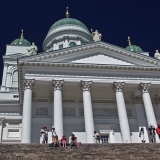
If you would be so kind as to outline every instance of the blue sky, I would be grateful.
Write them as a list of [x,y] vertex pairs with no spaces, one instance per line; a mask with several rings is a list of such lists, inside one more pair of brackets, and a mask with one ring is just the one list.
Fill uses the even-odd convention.
[[3,59],[1,58],[5,53],[6,48],[6,44],[10,44],[13,40],[20,37],[21,29],[24,29],[24,37],[31,42],[35,42],[39,49],[38,52],[42,52],[42,44],[48,31],[52,24],[60,19],[65,18],[65,9],[67,5],[69,7],[70,17],[77,19],[81,21],[87,26],[89,30],[93,27],[93,30],[97,29],[102,35],[102,41],[122,47],[126,47],[128,45],[127,38],[130,35],[132,44],[140,46],[142,50],[150,53],[150,57],[154,55],[156,49],[160,49],[160,0],[104,0],[66,0],[68,1],[60,0],[17,0],[13,1],[9,0],[1,0],[0,7],[0,21],[1,19],[0,28],[0,75],[2,75],[3,65]]

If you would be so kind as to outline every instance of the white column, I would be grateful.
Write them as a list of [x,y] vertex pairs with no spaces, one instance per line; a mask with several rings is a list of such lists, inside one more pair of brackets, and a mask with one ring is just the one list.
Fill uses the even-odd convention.
[[68,36],[66,37],[64,37],[64,41],[65,43],[64,44],[64,48],[68,48],[69,47],[69,43]]
[[0,118],[0,143],[2,143],[2,138],[3,128],[3,124],[4,118]]
[[[148,126],[151,124],[154,125],[155,129],[157,126],[157,124],[153,108],[149,92],[149,90],[151,83],[140,83],[140,90],[142,94],[144,105],[147,118]],[[159,142],[159,139],[157,135],[156,136],[156,141]]]
[[5,90],[6,85],[6,81],[7,73],[8,64],[4,63],[3,75],[2,82],[1,90]]
[[79,37],[77,37],[77,45],[81,45],[81,38]]
[[[142,97],[140,96],[141,97],[137,96],[134,96],[132,97],[136,112],[138,127],[139,131],[138,129],[138,133],[143,126],[144,130],[144,133],[146,141],[146,143],[149,143],[148,132],[147,122],[146,121],[144,108],[142,103],[143,103]],[[141,144],[141,140],[139,137],[139,141]]]
[[81,81],[81,88],[83,92],[83,98],[84,112],[85,128],[86,133],[86,137],[87,143],[94,143],[94,137],[93,139],[94,131],[94,124],[93,115],[92,106],[91,99],[90,90],[92,82],[90,81]]
[[57,43],[56,39],[55,41],[54,39],[53,46],[53,50],[55,50],[59,49]]
[[114,82],[113,87],[114,85],[114,89],[116,93],[116,98],[118,113],[120,126],[122,137],[122,142],[125,143],[131,143],[131,135],[129,125],[126,109],[125,104],[124,98],[122,90],[124,86],[125,83],[123,82]]
[[31,123],[32,115],[32,89],[34,84],[34,80],[29,79],[25,79],[24,82],[24,92],[23,107],[23,113],[22,117],[23,115],[22,122],[22,132],[21,143],[31,143],[31,125],[32,121]]
[[61,138],[63,135],[63,114],[62,99],[62,92],[63,80],[52,80],[53,87],[54,91],[54,105],[52,109],[52,111],[54,107],[54,123],[55,129],[59,138]]

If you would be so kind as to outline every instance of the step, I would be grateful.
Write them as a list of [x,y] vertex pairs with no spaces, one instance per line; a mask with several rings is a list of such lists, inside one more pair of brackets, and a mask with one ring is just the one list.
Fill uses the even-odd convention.
[[60,159],[67,160],[81,160],[85,159],[92,160],[141,160],[148,160],[146,159],[155,160],[160,160],[160,144],[156,143],[140,144],[142,143],[136,144],[131,143],[133,144],[126,143],[128,144],[82,144],[82,146],[77,149],[75,147],[71,149],[68,145],[66,148],[61,147],[55,148],[51,147],[47,144],[1,144],[0,147],[0,160],[32,160],[56,160]]

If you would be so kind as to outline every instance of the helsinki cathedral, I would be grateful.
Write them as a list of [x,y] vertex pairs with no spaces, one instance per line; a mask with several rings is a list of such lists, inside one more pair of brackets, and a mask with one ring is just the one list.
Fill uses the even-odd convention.
[[[143,127],[147,144],[150,142],[148,131],[148,126],[151,124],[156,127],[160,120],[160,54],[156,50],[155,58],[151,57],[148,52],[144,52],[140,47],[131,43],[130,37],[128,37],[128,46],[124,48],[101,41],[103,31],[88,29],[86,25],[80,21],[69,16],[68,7],[66,10],[66,18],[60,19],[51,26],[43,42],[43,52],[39,53],[35,42],[31,43],[24,38],[23,29],[20,37],[6,46],[6,51],[3,57],[4,66],[3,71],[2,82],[0,90],[0,143],[40,143],[40,131],[42,127],[46,125],[51,131],[51,126],[54,126],[58,136],[60,139],[64,134],[68,139],[73,132],[80,143],[94,143],[93,135],[95,130],[100,134],[100,143],[141,143],[139,136],[140,127]],[[49,143],[51,140],[51,136],[49,136]],[[158,143],[160,140],[156,137]]]

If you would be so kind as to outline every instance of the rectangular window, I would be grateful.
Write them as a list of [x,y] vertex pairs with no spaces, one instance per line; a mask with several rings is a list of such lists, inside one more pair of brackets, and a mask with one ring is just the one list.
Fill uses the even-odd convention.
[[17,95],[13,95],[13,98],[19,98],[19,96]]
[[60,46],[59,44],[59,49],[63,49],[63,44],[61,44]]
[[19,138],[19,130],[15,129],[9,129],[8,132],[8,138]]

